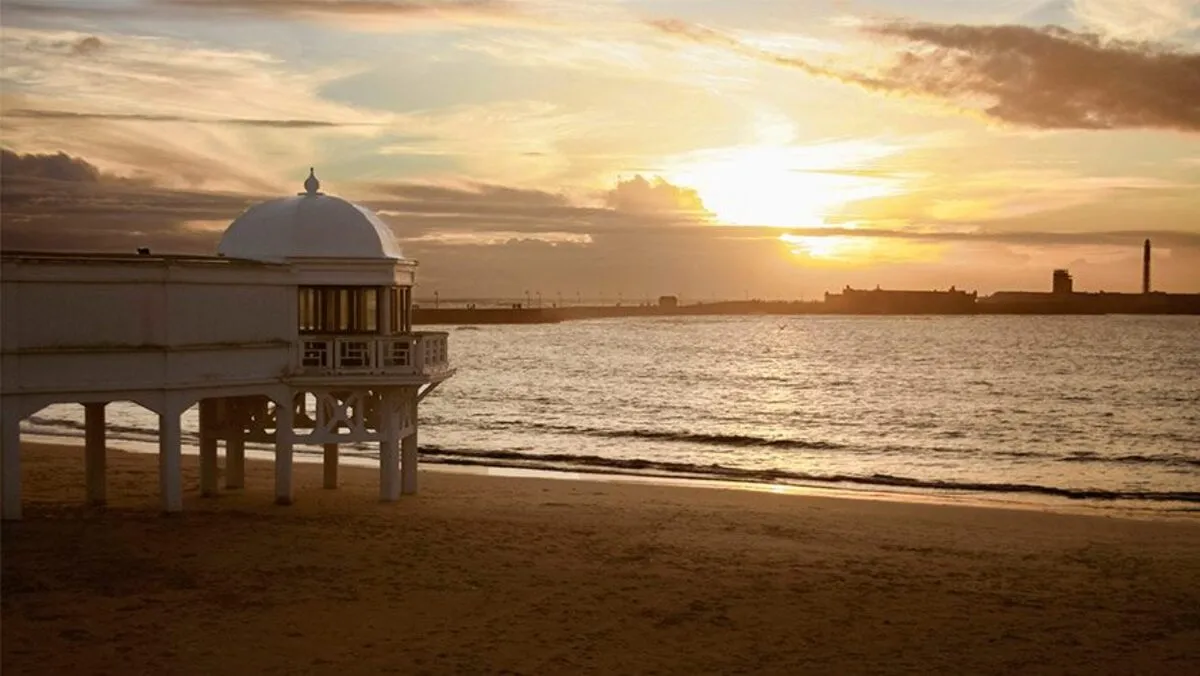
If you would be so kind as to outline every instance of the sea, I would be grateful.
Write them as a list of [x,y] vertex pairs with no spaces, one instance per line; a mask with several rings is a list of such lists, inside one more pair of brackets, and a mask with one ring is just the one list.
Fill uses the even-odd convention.
[[[449,331],[451,358],[458,372],[422,402],[419,437],[423,462],[577,473],[714,480],[735,484],[1031,503],[1055,501],[1137,510],[1200,512],[1200,317],[1132,316],[741,316],[628,318],[532,325],[421,327]],[[153,449],[157,417],[134,404],[109,405],[110,440]],[[53,405],[25,421],[24,433],[54,437],[82,435],[83,406]],[[343,456],[369,463],[376,449],[363,445],[343,450]],[[196,408],[184,415],[185,436],[195,443]],[[296,451],[318,459],[321,449],[298,447]]]

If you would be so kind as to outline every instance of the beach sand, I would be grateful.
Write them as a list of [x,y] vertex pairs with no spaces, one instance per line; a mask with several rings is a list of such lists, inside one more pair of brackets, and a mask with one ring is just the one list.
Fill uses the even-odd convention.
[[185,514],[159,515],[156,457],[110,451],[108,509],[83,508],[83,462],[80,448],[25,444],[25,521],[3,524],[2,662],[6,674],[413,674],[736,673],[1200,674],[1200,520],[1160,521],[700,488],[421,472],[422,494],[390,505],[377,502],[377,471],[344,467],[342,490],[321,490],[320,465],[297,465],[296,505],[273,506],[271,464],[247,461],[247,489],[207,500],[198,497],[198,458],[185,455]]

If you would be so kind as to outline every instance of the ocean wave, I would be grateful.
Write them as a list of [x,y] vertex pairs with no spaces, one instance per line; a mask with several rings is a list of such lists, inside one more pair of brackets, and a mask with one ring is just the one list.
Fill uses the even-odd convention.
[[[757,469],[733,467],[717,463],[703,464],[636,458],[619,458],[564,453],[538,454],[522,450],[452,450],[433,445],[422,445],[420,452],[423,459],[450,465],[488,466],[613,474],[629,474],[670,478],[698,478],[715,480],[771,484],[876,488],[1008,494],[1032,494],[1078,500],[1172,502],[1200,504],[1200,492],[1184,491],[1150,491],[1083,489],[1020,483],[938,480],[882,474],[821,474],[773,469]],[[368,444],[345,444],[342,451],[343,455],[366,459],[376,458],[379,454]],[[1144,456],[1125,456],[1117,460],[1128,462],[1145,462]],[[119,427],[121,431],[135,430],[140,438],[152,429]],[[320,455],[321,451],[308,451],[298,447],[294,452],[304,455]],[[72,432],[82,426],[73,424],[56,426]],[[271,445],[252,444],[268,451]],[[1195,465],[1197,460],[1183,458],[1184,462]],[[43,419],[37,422],[45,427],[49,420]]]
[[[924,454],[951,455],[985,459],[1006,458],[1018,460],[1037,460],[1054,462],[1157,466],[1187,468],[1200,468],[1200,458],[1182,454],[1147,455],[1143,454],[1106,455],[1090,451],[1073,451],[1066,455],[1034,450],[993,449],[987,450],[971,447],[890,445],[880,446],[852,445],[828,441],[765,437],[753,435],[683,432],[679,431],[638,429],[606,429],[517,420],[498,420],[479,423],[478,428],[529,430],[567,435],[582,435],[597,438],[640,440],[690,444],[720,448],[833,451],[871,455],[894,455],[918,457]],[[109,423],[106,428],[109,437],[144,442],[157,440],[157,428],[120,425]],[[85,425],[77,420],[36,416],[27,419],[34,425],[72,436],[81,436]],[[183,430],[184,439],[194,441],[199,437],[194,431]],[[350,446],[371,452],[368,444],[355,444]],[[443,424],[462,422],[446,420]],[[586,457],[567,454],[563,455],[567,457]]]
[[[35,428],[40,427],[58,433],[66,433],[65,436],[81,436],[85,429],[84,421],[62,418],[56,418],[34,415],[27,419],[28,423]],[[147,427],[116,424],[110,421],[106,421],[105,429],[108,437],[138,441],[156,441],[158,437],[158,429],[153,427]],[[198,438],[198,433],[184,429],[180,431],[183,438],[193,440]]]
[[1182,455],[1155,455],[1151,456],[1134,454],[1117,456],[1105,456],[1093,453],[1076,453],[1071,455],[1059,458],[1060,462],[1099,462],[1119,464],[1175,465],[1180,466],[1200,467],[1200,458],[1195,458]]
[[645,439],[729,447],[752,447],[794,449],[833,450],[847,448],[844,445],[832,442],[758,437],[753,435],[695,433],[651,430],[606,430],[588,429],[584,433],[595,437],[616,438]]
[[[866,454],[911,455],[929,454],[969,456],[980,458],[1004,458],[1086,463],[1127,464],[1147,464],[1171,466],[1200,467],[1200,459],[1180,454],[1148,455],[1104,455],[1092,452],[1074,452],[1068,455],[1034,450],[985,449],[957,446],[926,446],[894,445],[874,446],[845,444],[828,441],[762,437],[754,435],[721,434],[639,429],[605,429],[518,420],[479,421],[478,429],[499,429],[528,430],[570,435],[582,435],[600,438],[645,440],[682,443],[731,448],[771,448],[775,449],[843,451]],[[963,438],[966,434],[952,430],[937,433],[939,437],[952,439]],[[455,424],[461,421],[445,420],[446,424]]]
[[589,471],[600,473],[633,473],[665,477],[704,478],[733,481],[803,485],[854,485],[867,487],[968,492],[1036,494],[1076,500],[1137,501],[1200,503],[1200,492],[1178,491],[1137,491],[1071,488],[1019,483],[932,480],[883,474],[858,475],[836,474],[824,475],[773,469],[759,470],[724,466],[716,463],[707,465],[633,458],[610,458],[592,455],[552,454],[529,454],[510,451],[474,451],[448,450],[433,446],[426,446],[421,449],[422,455],[446,464],[503,466],[534,469]]
[[[740,448],[749,447],[823,450],[846,449],[845,445],[834,442],[762,437],[753,435],[685,432],[679,431],[640,429],[609,429],[517,420],[482,421],[476,425],[480,429],[522,429],[568,435],[581,435],[599,438],[648,440]],[[460,421],[447,421],[452,424]]]

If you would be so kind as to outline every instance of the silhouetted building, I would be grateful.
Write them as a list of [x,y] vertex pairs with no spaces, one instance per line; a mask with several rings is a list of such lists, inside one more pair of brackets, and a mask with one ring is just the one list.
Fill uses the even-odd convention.
[[1068,270],[1064,269],[1057,269],[1053,271],[1052,290],[1053,294],[1071,294],[1073,291],[1073,279]]
[[1200,294],[1171,294],[1151,291],[1151,241],[1146,239],[1143,246],[1142,293],[1078,292],[1073,291],[1073,280],[1067,269],[1054,270],[1052,292],[1001,291],[979,299],[979,310],[988,313],[996,312],[1046,314],[1158,313],[1165,314],[1200,314]]
[[954,288],[944,291],[883,290],[878,288],[874,290],[857,290],[847,286],[841,294],[825,293],[825,303],[829,310],[836,312],[863,314],[960,314],[973,312],[977,296],[975,292],[968,293]]
[[678,298],[673,295],[666,295],[664,296],[660,296],[658,300],[658,307],[666,309],[674,309],[678,307]]

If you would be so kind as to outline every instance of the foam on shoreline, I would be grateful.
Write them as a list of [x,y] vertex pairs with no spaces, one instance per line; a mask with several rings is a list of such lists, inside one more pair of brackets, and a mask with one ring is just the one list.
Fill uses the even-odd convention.
[[[1036,510],[1078,514],[1100,514],[1132,518],[1200,518],[1199,499],[1171,501],[1166,499],[1137,500],[1006,489],[989,490],[966,487],[916,486],[902,482],[873,484],[864,482],[809,480],[772,480],[770,475],[752,472],[732,476],[647,467],[640,463],[635,466],[578,465],[530,462],[527,454],[482,454],[479,460],[448,455],[439,449],[423,448],[421,470],[503,477],[522,477],[572,481],[623,482],[655,485],[764,492],[924,504]],[[343,448],[338,462],[345,467],[377,468],[377,455]],[[81,437],[25,433],[22,439],[28,444],[82,446]],[[157,443],[123,439],[109,439],[109,448],[139,454],[158,454]],[[299,463],[318,464],[323,461],[322,450],[296,446],[294,458]],[[273,462],[273,451],[247,447],[246,459]],[[184,443],[183,455],[196,456],[199,452],[197,445]]]

